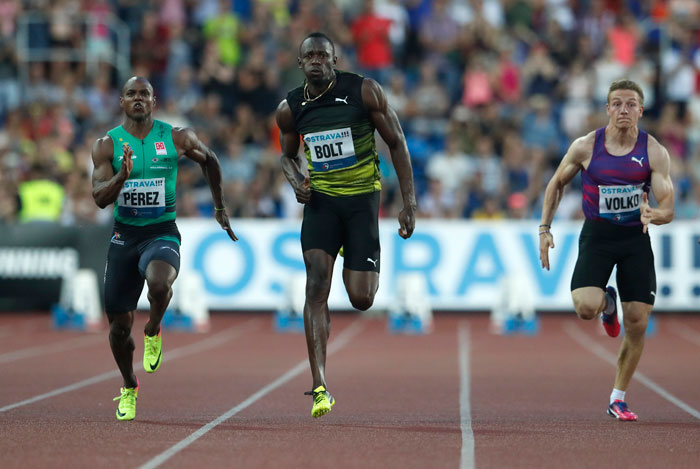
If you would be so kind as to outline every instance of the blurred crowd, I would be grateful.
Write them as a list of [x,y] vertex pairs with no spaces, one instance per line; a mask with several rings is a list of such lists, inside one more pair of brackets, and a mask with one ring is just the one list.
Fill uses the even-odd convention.
[[[226,203],[232,217],[298,217],[301,209],[280,170],[280,151],[274,111],[289,90],[304,82],[296,61],[299,43],[310,31],[323,31],[334,40],[339,67],[379,80],[402,123],[412,158],[420,217],[485,219],[538,217],[544,187],[573,139],[607,123],[605,104],[610,82],[626,76],[643,87],[645,112],[639,126],[656,136],[671,154],[677,218],[694,218],[700,214],[700,3],[696,0],[88,0],[0,0],[0,224],[42,218],[69,224],[111,222],[111,210],[98,210],[91,197],[91,144],[121,122],[119,95],[125,77],[143,75],[153,83],[157,98],[156,117],[175,125],[191,126],[220,159],[223,171]],[[198,166],[184,161],[179,170],[177,212],[180,217],[212,216],[211,194]],[[402,202],[388,152],[378,136],[383,184],[381,217],[395,217]],[[556,216],[569,219],[582,217],[579,179],[569,186]],[[126,62],[118,60],[123,37],[131,39]]]

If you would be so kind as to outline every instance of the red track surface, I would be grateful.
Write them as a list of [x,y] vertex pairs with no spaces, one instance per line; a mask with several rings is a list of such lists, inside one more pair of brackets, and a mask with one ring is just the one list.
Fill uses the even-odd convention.
[[[338,404],[330,414],[314,421],[310,415],[311,399],[301,394],[311,387],[303,335],[274,333],[270,316],[221,315],[212,317],[212,332],[204,335],[164,331],[164,365],[153,376],[141,371],[142,342],[137,333],[135,361],[141,384],[135,421],[119,422],[113,417],[120,383],[109,349],[106,330],[96,334],[51,331],[48,316],[0,315],[0,467],[137,467],[148,463],[164,467],[323,468],[354,468],[531,467],[699,467],[700,455],[700,317],[658,317],[658,333],[648,339],[639,370],[648,384],[633,379],[627,400],[641,421],[622,424],[604,414],[614,377],[614,359],[620,340],[600,335],[599,324],[580,321],[570,317],[543,317],[541,333],[534,337],[491,335],[487,318],[479,316],[439,316],[432,334],[420,337],[389,335],[383,320],[346,316],[334,316],[331,342],[358,328],[358,332],[328,359],[327,379]],[[473,453],[461,456],[459,327],[467,327],[468,377],[469,415],[474,445]],[[296,367],[298,373],[283,381],[278,379]],[[135,331],[143,327],[145,316],[138,316]],[[686,410],[671,402],[676,397]],[[472,438],[466,425],[465,437]]]

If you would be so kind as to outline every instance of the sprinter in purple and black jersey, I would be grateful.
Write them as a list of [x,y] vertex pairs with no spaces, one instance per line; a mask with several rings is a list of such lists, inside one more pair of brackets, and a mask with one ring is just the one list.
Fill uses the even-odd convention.
[[[546,189],[539,232],[541,266],[549,270],[548,250],[554,247],[551,223],[566,186],[578,172],[582,171],[584,223],[579,240],[579,254],[571,283],[572,297],[577,316],[590,321],[601,315],[604,328],[612,338],[621,332],[617,314],[617,289],[607,286],[613,267],[617,266],[617,284],[622,308],[625,333],[619,352],[615,382],[606,413],[622,421],[637,421],[637,415],[629,410],[625,400],[625,394],[643,351],[645,332],[656,294],[654,259],[648,231],[648,224],[668,224],[674,217],[673,187],[669,172],[670,160],[668,152],[655,138],[638,128],[637,123],[643,112],[644,97],[641,88],[633,81],[622,79],[611,83],[606,107],[609,120],[607,126],[577,139],[571,145]],[[653,208],[649,205],[648,195],[651,189],[659,206]]]

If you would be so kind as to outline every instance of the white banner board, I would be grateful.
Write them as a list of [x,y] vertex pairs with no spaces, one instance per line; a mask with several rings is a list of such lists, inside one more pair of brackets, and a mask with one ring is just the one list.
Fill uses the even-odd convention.
[[[380,222],[381,252],[380,286],[372,309],[386,309],[395,301],[396,279],[404,273],[417,273],[425,277],[433,310],[479,311],[490,310],[501,294],[501,285],[506,276],[525,282],[534,294],[535,308],[541,311],[571,311],[570,282],[578,251],[578,236],[582,222],[556,222],[552,228],[556,247],[550,253],[550,272],[540,268],[537,221],[506,221],[490,222],[431,220],[418,219],[413,237],[407,240],[398,237],[398,221],[386,219]],[[193,270],[202,276],[206,298],[212,310],[272,310],[278,308],[285,298],[284,291],[292,276],[305,272],[299,238],[301,221],[232,219],[231,224],[240,241],[233,243],[213,219],[179,219],[177,223],[182,234],[181,269]],[[675,221],[669,225],[650,228],[656,263],[657,281],[656,310],[683,311],[698,311],[700,295],[700,246],[696,243],[700,233],[700,225],[689,221]],[[351,309],[342,281],[342,257],[337,258],[329,303],[331,309]],[[145,309],[149,306],[144,291],[138,307]],[[610,283],[615,285],[615,271]]]

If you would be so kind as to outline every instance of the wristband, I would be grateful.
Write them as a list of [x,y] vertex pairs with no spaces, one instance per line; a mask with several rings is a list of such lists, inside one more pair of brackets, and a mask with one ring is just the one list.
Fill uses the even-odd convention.
[[215,207],[214,210],[217,211],[225,211],[226,208],[225,207],[219,208]]
[[550,230],[542,230],[544,231],[540,231],[539,234],[539,235],[546,234],[551,234]]
[[547,224],[540,224],[539,226],[540,228],[543,227],[551,228],[551,225]]

